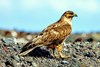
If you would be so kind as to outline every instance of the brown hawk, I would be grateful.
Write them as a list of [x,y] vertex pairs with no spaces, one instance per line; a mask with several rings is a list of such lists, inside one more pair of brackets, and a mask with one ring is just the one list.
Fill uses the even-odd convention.
[[62,58],[66,57],[64,56],[63,56],[61,52],[62,50],[63,43],[68,36],[69,35],[71,34],[72,28],[72,22],[71,22],[73,17],[77,17],[77,13],[76,15],[73,11],[66,11],[61,17],[58,21],[52,24],[43,30],[42,33],[35,38],[24,46],[22,49],[22,53],[18,54],[21,55],[25,55],[37,47],[44,46],[46,46],[52,49],[53,49],[53,55],[56,56],[56,53],[55,55],[54,50],[58,51],[58,56]]

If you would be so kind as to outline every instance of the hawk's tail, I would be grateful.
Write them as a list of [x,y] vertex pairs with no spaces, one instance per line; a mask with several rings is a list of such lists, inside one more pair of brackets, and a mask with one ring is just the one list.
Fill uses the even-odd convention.
[[21,53],[31,48],[32,48],[32,41],[29,42],[25,45],[22,47]]
[[38,47],[43,46],[44,45],[39,44],[41,43],[41,37],[39,36],[33,39],[33,40],[29,42],[24,46],[23,45],[22,50],[19,55],[25,55],[32,51],[34,49]]

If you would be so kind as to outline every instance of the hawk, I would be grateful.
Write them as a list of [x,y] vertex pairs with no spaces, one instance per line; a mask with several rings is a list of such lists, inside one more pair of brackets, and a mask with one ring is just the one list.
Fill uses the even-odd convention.
[[[58,21],[52,24],[43,30],[41,34],[40,34],[31,41],[29,42],[24,46],[23,45],[22,52],[18,55],[26,55],[27,54],[36,48],[42,46],[46,46],[52,49],[53,51],[53,56],[57,57],[56,56],[63,58],[67,57],[65,56],[61,53],[62,49],[63,43],[66,39],[71,33],[72,29],[72,19],[73,17],[77,17],[77,13],[76,15],[73,11],[66,11],[61,17]],[[55,49],[58,53],[59,54],[55,54]]]

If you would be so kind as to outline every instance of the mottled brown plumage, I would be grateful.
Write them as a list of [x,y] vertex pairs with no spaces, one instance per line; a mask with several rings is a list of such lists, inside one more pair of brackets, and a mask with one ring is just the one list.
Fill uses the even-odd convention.
[[59,56],[63,58],[64,57],[61,53],[62,49],[62,45],[65,40],[68,36],[68,34],[69,36],[72,30],[72,23],[71,22],[73,17],[76,16],[77,16],[74,12],[70,11],[66,11],[61,17],[58,21],[52,24],[43,30],[42,33],[35,38],[30,42],[23,47],[22,49],[22,53],[19,55],[25,55],[37,47],[44,46],[46,46],[54,50],[57,50],[59,55]]

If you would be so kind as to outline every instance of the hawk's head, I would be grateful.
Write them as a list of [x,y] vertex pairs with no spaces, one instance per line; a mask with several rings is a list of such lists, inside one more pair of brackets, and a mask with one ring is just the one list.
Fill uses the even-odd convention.
[[77,13],[76,15],[73,11],[67,11],[62,15],[69,19],[72,19],[73,17],[77,17]]

